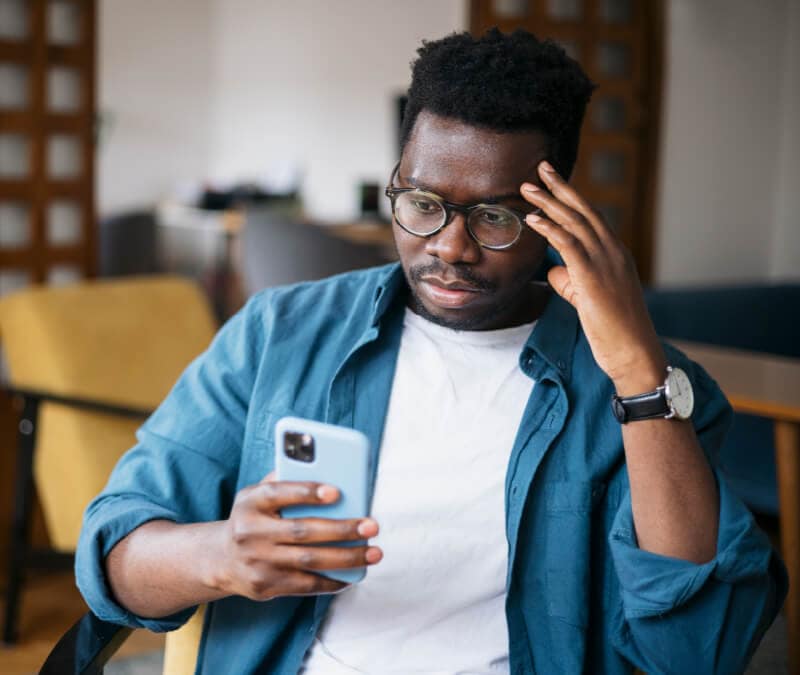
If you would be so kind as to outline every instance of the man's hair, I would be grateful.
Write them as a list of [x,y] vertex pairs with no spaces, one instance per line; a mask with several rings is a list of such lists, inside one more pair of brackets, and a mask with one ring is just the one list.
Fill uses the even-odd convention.
[[560,46],[549,40],[542,41],[522,29],[506,35],[494,27],[478,38],[466,32],[454,33],[436,41],[424,41],[412,66],[412,77],[401,130],[401,148],[405,147],[420,111],[426,110],[440,116],[456,119],[467,124],[500,132],[538,131],[546,136],[550,145],[548,158],[562,176],[569,177],[576,159],[581,123],[594,86],[577,62],[569,57]]

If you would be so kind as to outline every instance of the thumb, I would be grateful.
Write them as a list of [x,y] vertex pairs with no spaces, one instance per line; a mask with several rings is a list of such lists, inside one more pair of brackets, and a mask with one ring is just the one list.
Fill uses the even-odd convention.
[[573,300],[574,291],[569,273],[565,266],[555,266],[549,270],[547,275],[548,281],[557,294],[569,302],[574,305]]
[[277,480],[277,472],[274,470],[268,474],[260,481],[258,482],[262,483],[269,482],[273,482]]

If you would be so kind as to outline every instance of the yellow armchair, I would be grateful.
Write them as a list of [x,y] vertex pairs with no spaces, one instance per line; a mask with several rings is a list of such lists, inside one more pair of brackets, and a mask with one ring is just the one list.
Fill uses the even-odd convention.
[[[16,584],[22,583],[22,561],[28,558],[27,528],[30,515],[30,475],[25,476],[24,467],[31,467],[52,547],[61,552],[74,552],[85,506],[103,487],[116,461],[134,442],[134,433],[146,412],[157,407],[187,364],[207,347],[217,328],[206,298],[193,283],[173,275],[84,282],[64,287],[34,287],[0,298],[0,343],[6,366],[6,384],[23,399],[25,404],[20,427],[20,446],[15,520],[10,567]],[[4,632],[7,641],[13,641],[18,589],[9,584]],[[195,655],[202,613],[197,614],[182,635],[192,634]]]

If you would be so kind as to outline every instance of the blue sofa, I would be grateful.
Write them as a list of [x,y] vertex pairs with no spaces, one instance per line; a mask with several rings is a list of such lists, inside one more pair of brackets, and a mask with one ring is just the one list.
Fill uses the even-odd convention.
[[[656,330],[662,337],[700,342],[721,346],[800,358],[800,284],[746,285],[668,289],[646,289],[645,296]],[[753,511],[772,515],[778,515],[778,505],[772,424],[770,420],[752,415],[736,414],[733,425],[721,450],[720,467],[731,485]]]

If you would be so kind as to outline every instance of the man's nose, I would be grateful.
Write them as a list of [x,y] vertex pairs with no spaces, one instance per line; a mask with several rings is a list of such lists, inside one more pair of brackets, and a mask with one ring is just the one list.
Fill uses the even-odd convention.
[[426,242],[426,252],[449,264],[463,263],[472,264],[479,262],[481,253],[481,249],[478,243],[470,235],[466,225],[466,218],[464,214],[456,213],[443,229],[436,234],[428,238]]

